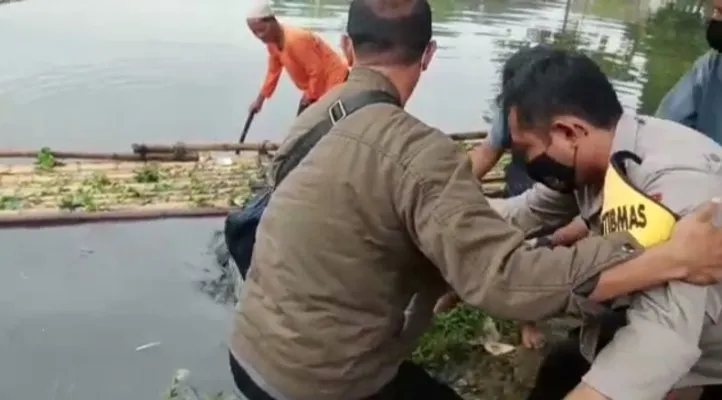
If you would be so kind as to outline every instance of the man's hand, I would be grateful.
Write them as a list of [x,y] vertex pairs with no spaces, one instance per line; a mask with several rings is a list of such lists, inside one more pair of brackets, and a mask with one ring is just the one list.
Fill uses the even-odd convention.
[[300,102],[300,106],[305,107],[309,106],[309,105],[313,102],[309,99],[304,95],[301,99]]
[[611,400],[590,386],[582,382],[570,393],[563,400]]
[[249,107],[249,113],[255,114],[261,111],[262,107],[266,98],[261,95],[259,95],[251,104]]
[[722,214],[722,200],[714,199],[681,219],[676,225],[669,241],[663,245],[667,253],[680,267],[680,279],[693,284],[704,285],[722,281],[722,227],[717,224],[718,216]]
[[543,347],[545,343],[545,335],[536,325],[532,323],[528,323],[523,325],[521,329],[521,338],[522,344],[525,348],[532,349],[539,349]]
[[453,292],[448,292],[440,297],[436,304],[434,308],[434,313],[439,314],[443,313],[452,309],[460,302],[460,298]]

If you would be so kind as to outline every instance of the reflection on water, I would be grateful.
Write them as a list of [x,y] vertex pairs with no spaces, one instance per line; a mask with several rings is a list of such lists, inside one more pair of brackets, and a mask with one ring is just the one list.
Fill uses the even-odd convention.
[[[2,6],[0,13],[0,47],[7,62],[0,64],[0,147],[44,147],[84,149],[124,149],[133,141],[173,142],[177,141],[232,140],[243,124],[247,106],[258,90],[265,68],[264,49],[244,28],[245,3],[232,0],[200,1],[142,0],[27,0]],[[613,77],[626,107],[638,109],[646,80],[648,49],[644,42],[653,25],[646,22],[665,1],[587,0],[560,1],[522,0],[440,0],[435,2],[435,33],[440,45],[438,56],[427,73],[409,107],[427,121],[448,131],[487,128],[483,119],[496,93],[501,62],[519,47],[540,41],[587,50]],[[346,0],[275,1],[275,7],[287,23],[309,27],[321,33],[330,43],[338,44],[344,23]],[[254,123],[249,140],[280,139],[293,118],[299,94],[285,77],[277,93]],[[678,31],[672,29],[664,40],[666,49],[684,48],[680,58],[668,60],[664,65],[686,65],[699,49],[673,37]],[[702,37],[696,19],[682,30],[699,42]],[[439,101],[438,92],[448,93],[452,98]],[[674,80],[668,77],[659,85],[669,87]]]
[[[157,398],[176,367],[189,367],[205,386],[219,389],[228,388],[224,343],[230,310],[199,291],[225,293],[206,252],[207,239],[222,221],[213,220],[93,226],[35,231],[0,231],[3,276],[0,287],[4,302],[0,302],[0,399],[108,400]],[[255,97],[265,70],[265,50],[244,27],[245,2],[233,0],[29,0],[0,3],[0,148],[129,149],[130,142],[233,141],[244,121],[248,103]],[[701,24],[702,2],[695,0],[670,2],[665,0],[434,0],[435,34],[441,48],[408,108],[428,122],[448,131],[486,129],[485,117],[498,88],[500,64],[517,48],[541,42],[586,51],[610,74],[626,108],[652,112],[664,93],[706,48]],[[334,44],[339,43],[348,0],[274,1],[283,22],[313,28]],[[299,94],[284,77],[277,93],[254,123],[248,140],[280,139],[293,117]],[[159,340],[162,345],[137,353],[134,347]]]

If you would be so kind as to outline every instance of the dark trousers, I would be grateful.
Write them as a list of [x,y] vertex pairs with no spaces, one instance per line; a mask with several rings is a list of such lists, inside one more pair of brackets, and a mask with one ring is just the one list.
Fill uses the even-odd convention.
[[[543,361],[537,374],[535,384],[526,400],[561,400],[579,384],[582,378],[590,369],[590,365],[580,353],[580,345],[579,328],[570,332],[569,338],[553,347]],[[610,342],[617,330],[626,324],[626,313],[616,313],[604,318],[601,329],[597,348],[597,352]],[[722,400],[722,385],[706,386],[699,400]]]
[[[377,394],[365,400],[416,400],[425,398],[439,400],[463,400],[460,396],[450,387],[434,379],[421,367],[409,361],[405,361],[401,365],[396,376]],[[254,383],[232,355],[230,355],[230,363],[231,371],[238,390],[249,400],[275,400]]]

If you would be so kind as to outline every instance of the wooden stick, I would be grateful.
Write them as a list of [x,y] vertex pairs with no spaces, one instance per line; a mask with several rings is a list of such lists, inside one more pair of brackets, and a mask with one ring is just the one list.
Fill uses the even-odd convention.
[[233,208],[229,207],[210,207],[206,208],[179,209],[171,208],[160,208],[95,212],[75,211],[40,212],[6,212],[0,213],[0,228],[36,228],[52,226],[63,226],[87,223],[93,223],[149,220],[175,218],[191,218],[218,217],[227,215]]
[[[239,141],[240,144],[243,144],[247,135],[256,113],[255,111],[251,111],[248,116],[244,125],[244,127],[240,136]],[[238,155],[240,151],[241,150],[236,150],[236,155]]]
[[467,132],[453,133],[448,135],[454,140],[457,141],[463,141],[480,140],[484,139],[488,136],[487,132],[474,131],[476,132]]
[[135,154],[169,153],[199,152],[215,152],[246,151],[252,151],[263,152],[274,151],[278,149],[279,143],[263,142],[261,143],[219,143],[197,144],[190,144],[178,143],[174,145],[150,144],[142,144],[135,143],[131,145],[132,149]]
[[[169,161],[192,162],[199,161],[199,157],[197,153],[172,154],[161,154],[157,153],[153,154],[115,153],[81,152],[50,151],[53,157],[60,160],[65,159],[107,160],[122,161]],[[20,150],[0,150],[0,158],[36,158],[38,155],[38,151]]]
[[[131,145],[133,152],[137,154],[166,153],[203,152],[250,151],[258,151],[262,152],[269,151],[274,151],[278,149],[279,143],[265,142],[259,143],[209,143],[191,144],[179,143],[172,145],[135,143]],[[487,137],[487,132],[462,132],[448,135],[455,141],[462,141],[481,140]]]

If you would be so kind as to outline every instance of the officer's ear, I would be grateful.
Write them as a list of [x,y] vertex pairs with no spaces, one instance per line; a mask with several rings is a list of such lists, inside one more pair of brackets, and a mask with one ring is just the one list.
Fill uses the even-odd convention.
[[422,56],[421,63],[422,71],[425,71],[428,67],[432,60],[434,55],[437,48],[437,44],[436,44],[435,40],[431,40],[428,44]]
[[353,66],[355,62],[355,54],[352,41],[348,35],[343,34],[341,40],[341,48],[347,60],[348,66]]
[[560,116],[553,119],[552,122],[550,131],[562,135],[564,139],[573,143],[585,136],[588,136],[590,125],[586,122],[575,116]]

